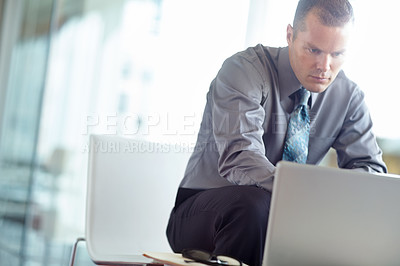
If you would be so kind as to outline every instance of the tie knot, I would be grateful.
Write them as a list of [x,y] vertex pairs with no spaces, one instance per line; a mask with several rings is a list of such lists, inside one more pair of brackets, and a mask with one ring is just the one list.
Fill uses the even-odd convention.
[[308,100],[310,96],[310,92],[303,87],[298,91],[298,96],[300,100],[299,105],[303,105],[306,106],[308,102]]

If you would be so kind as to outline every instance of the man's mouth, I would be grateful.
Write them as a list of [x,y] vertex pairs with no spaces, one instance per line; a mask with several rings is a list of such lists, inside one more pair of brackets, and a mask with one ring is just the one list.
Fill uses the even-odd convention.
[[329,77],[325,77],[315,76],[311,75],[311,78],[317,82],[322,83],[328,82],[330,78]]

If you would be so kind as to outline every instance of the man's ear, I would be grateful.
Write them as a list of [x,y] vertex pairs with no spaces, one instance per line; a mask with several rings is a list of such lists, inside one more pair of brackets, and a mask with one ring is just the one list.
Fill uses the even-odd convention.
[[293,39],[294,32],[293,27],[289,24],[288,23],[287,30],[287,42],[289,46],[292,43]]

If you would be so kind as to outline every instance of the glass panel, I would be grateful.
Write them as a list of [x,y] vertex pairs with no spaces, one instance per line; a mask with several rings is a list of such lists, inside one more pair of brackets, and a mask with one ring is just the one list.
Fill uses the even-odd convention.
[[[2,34],[5,34],[4,27],[12,25],[17,34],[16,42],[12,45],[8,72],[7,83],[3,83],[2,94],[4,98],[2,109],[0,149],[0,233],[1,265],[22,265],[26,256],[25,244],[27,240],[27,229],[33,225],[29,220],[29,207],[33,204],[31,194],[31,186],[35,164],[35,155],[41,109],[41,102],[47,63],[47,59],[49,39],[48,35],[50,23],[51,6],[52,0],[43,1],[5,1],[5,15],[2,20],[3,28]],[[17,14],[12,21],[5,21],[8,14]]]

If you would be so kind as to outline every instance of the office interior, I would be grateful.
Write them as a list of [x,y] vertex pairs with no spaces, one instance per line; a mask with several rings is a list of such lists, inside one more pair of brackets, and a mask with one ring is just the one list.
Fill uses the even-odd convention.
[[[88,142],[90,134],[103,134],[146,139],[163,143],[175,143],[189,151],[194,147],[209,84],[226,58],[239,51],[259,43],[270,46],[286,46],[286,27],[292,20],[298,0],[60,0],[0,0],[0,265],[68,265],[71,248],[76,238],[84,234]],[[344,70],[362,88],[374,122],[374,129],[390,173],[400,174],[400,125],[396,117],[400,88],[397,78],[400,59],[396,46],[400,40],[395,30],[400,3],[393,0],[352,0],[356,17],[353,41]],[[94,265],[86,255],[83,247],[75,265]],[[331,150],[322,163],[336,168],[335,152]]]

